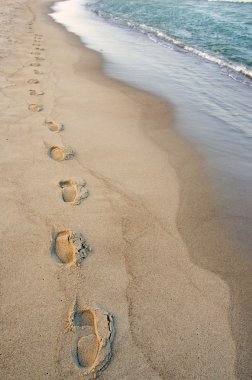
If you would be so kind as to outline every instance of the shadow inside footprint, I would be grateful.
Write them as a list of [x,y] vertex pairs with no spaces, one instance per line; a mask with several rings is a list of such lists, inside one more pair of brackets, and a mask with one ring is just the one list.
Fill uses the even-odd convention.
[[51,254],[57,261],[66,264],[73,264],[79,266],[84,258],[85,259],[91,250],[89,246],[82,235],[74,232],[70,230],[64,230],[56,233],[53,230],[52,237]]
[[114,337],[114,323],[112,314],[109,313],[97,307],[91,307],[87,305],[80,306],[78,302],[76,302],[70,316],[69,322],[72,330],[76,332],[76,338],[73,350],[73,356],[76,364],[82,371],[86,379],[96,378],[102,370],[104,370],[108,365],[112,355],[112,345]]
[[64,201],[65,202],[69,202],[73,203],[75,201],[77,194],[77,192],[75,184],[71,181],[66,181],[60,185],[63,190],[62,191],[62,197]]
[[76,205],[80,204],[82,200],[88,197],[89,193],[87,189],[86,188],[86,183],[84,180],[77,182],[73,180],[63,180],[59,182],[59,186],[61,187],[62,191],[62,198],[64,202],[69,203]]
[[95,319],[93,313],[89,310],[83,310],[85,311],[76,312],[74,317],[74,321],[75,325],[81,328],[82,335],[77,341],[77,345],[76,356],[77,362],[80,367],[91,367],[95,360],[98,353],[99,346],[94,327],[95,325]]

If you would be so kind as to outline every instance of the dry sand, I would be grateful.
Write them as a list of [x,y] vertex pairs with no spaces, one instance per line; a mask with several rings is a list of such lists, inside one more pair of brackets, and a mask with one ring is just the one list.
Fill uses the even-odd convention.
[[49,1],[2,0],[0,16],[0,54],[1,114],[0,118],[1,222],[1,361],[0,378],[4,380],[71,379],[92,378],[97,371],[103,380],[212,379],[251,379],[251,265],[224,235],[223,228],[200,160],[189,143],[174,132],[172,107],[162,100],[105,77],[101,70],[101,57],[83,46],[76,37],[66,32],[47,16]]

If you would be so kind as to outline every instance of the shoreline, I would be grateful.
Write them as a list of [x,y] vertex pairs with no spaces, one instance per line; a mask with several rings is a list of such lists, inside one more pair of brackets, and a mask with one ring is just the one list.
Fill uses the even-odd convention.
[[[252,200],[250,192],[252,185],[252,178],[249,174],[252,167],[252,161],[249,133],[250,118],[248,101],[250,94],[248,88],[222,75],[214,65],[206,63],[189,55],[185,57],[181,53],[158,47],[150,41],[146,37],[103,21],[80,5],[80,1],[59,2],[53,6],[54,12],[51,16],[55,21],[61,23],[68,30],[79,36],[86,46],[102,54],[104,60],[102,68],[105,75],[164,99],[174,106],[174,110],[176,121],[176,130],[193,144],[193,150],[197,150],[214,192],[215,201],[221,213],[232,240],[236,240],[238,249],[251,258],[252,241],[250,234],[250,227],[252,220]],[[156,53],[161,69],[157,70],[153,57]],[[184,65],[185,61],[189,72],[185,77]],[[164,61],[169,62],[169,69],[165,67]],[[215,104],[219,105],[216,111]]]
[[[15,154],[9,153],[9,161],[12,165],[25,151],[28,160],[9,172],[10,182],[21,168],[23,173],[21,197],[17,196],[22,217],[11,206],[13,221],[22,221],[22,227],[6,238],[9,253],[18,251],[14,241],[20,242],[20,236],[26,236],[30,228],[28,241],[21,240],[26,262],[8,263],[9,258],[2,258],[7,277],[3,284],[5,315],[10,345],[6,350],[7,367],[3,373],[6,379],[16,377],[33,378],[36,369],[38,378],[45,378],[44,364],[39,361],[41,346],[50,378],[78,379],[81,372],[71,358],[72,332],[65,333],[65,321],[74,299],[78,297],[100,305],[114,314],[116,319],[116,334],[111,364],[101,375],[101,379],[128,378],[149,379],[209,377],[249,379],[251,346],[249,341],[251,296],[250,263],[236,253],[219,228],[220,220],[199,158],[188,142],[173,129],[172,107],[158,98],[106,77],[101,71],[102,59],[100,55],[84,47],[80,40],[49,19],[47,10],[50,3],[28,2],[36,11],[32,32],[43,34],[43,57],[39,87],[45,94],[35,99],[43,104],[44,111],[32,114],[23,109],[24,101],[18,102],[17,115],[22,127],[23,149],[19,148],[20,140],[14,141]],[[54,225],[81,231],[94,250],[78,269],[55,264],[48,253],[51,230]],[[86,179],[90,196],[78,206],[69,207],[60,199],[58,181],[73,177]],[[23,37],[21,48],[17,53],[24,65],[12,76],[16,91],[7,95],[11,98],[19,99],[31,75],[29,66],[31,43]],[[54,145],[70,146],[77,154],[71,161],[55,162],[45,154],[44,141]],[[23,316],[19,327],[14,328],[7,308],[13,289],[22,301]],[[23,335],[27,336],[31,327],[31,334],[22,354],[28,367],[19,368],[14,365],[10,356]],[[50,117],[64,123],[66,129],[57,135],[41,127],[44,119]],[[14,268],[17,275],[25,268],[25,276],[12,286],[6,283]],[[36,332],[38,322],[43,332],[40,342]],[[5,118],[12,124],[11,114],[6,111]],[[35,267],[33,259],[34,250],[37,254]],[[18,309],[12,313],[16,322]],[[28,185],[31,178],[35,191]],[[40,313],[41,301],[43,309],[43,319]],[[29,317],[31,326],[24,324]],[[25,307],[31,305],[33,314]],[[17,190],[11,187],[11,191],[16,195]]]

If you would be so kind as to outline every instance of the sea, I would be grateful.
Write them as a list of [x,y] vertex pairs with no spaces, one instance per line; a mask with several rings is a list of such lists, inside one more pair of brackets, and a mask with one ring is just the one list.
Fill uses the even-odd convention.
[[173,105],[176,118],[176,127],[179,132],[192,142],[201,157],[215,193],[220,212],[232,234],[238,248],[252,259],[252,67],[252,0],[67,0],[54,2],[50,15],[54,21],[64,25],[67,30],[79,36],[84,45],[101,53],[104,59],[103,70],[109,76],[133,86],[160,96]]

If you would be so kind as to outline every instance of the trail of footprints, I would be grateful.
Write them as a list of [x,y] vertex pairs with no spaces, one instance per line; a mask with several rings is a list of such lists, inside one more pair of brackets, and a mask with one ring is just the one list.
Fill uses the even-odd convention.
[[[72,350],[72,354],[73,360],[83,377],[87,380],[96,378],[109,364],[112,354],[112,346],[115,332],[113,315],[94,305],[90,305],[77,298],[72,306],[68,318],[69,330],[75,334]],[[51,243],[50,252],[53,260],[57,263],[66,266],[64,267],[73,266],[80,267],[82,262],[88,255],[92,251],[83,235],[69,229],[57,230],[53,229],[51,239]],[[68,203],[74,205],[79,205],[89,194],[85,180],[65,179],[58,182],[61,192],[61,199],[64,203]],[[45,49],[41,47],[42,34],[34,34],[34,40],[32,44],[35,47],[31,54],[35,60],[29,64],[35,75],[44,75],[40,69],[45,58],[40,55]],[[64,161],[74,158],[75,152],[69,147],[61,146],[45,143],[48,156],[55,161]],[[51,133],[61,133],[64,129],[64,125],[51,119],[45,119],[45,125]],[[27,108],[32,112],[40,112],[44,110],[43,105],[38,103],[30,103]],[[29,96],[40,97],[44,95],[44,91],[36,88],[29,88]],[[31,78],[26,82],[31,85],[36,85],[40,84],[40,80],[36,78]],[[28,32],[33,34],[32,21],[28,26]]]
[[[28,109],[33,112],[39,112],[43,111],[43,105],[34,103],[30,103],[32,104],[28,104]],[[42,39],[42,35],[38,34],[34,34],[34,41],[32,45],[37,47],[36,48],[36,49],[40,49],[40,44]],[[32,51],[31,54],[35,56],[35,62],[31,62],[30,65],[32,67],[38,67],[42,65],[37,61],[37,52]],[[40,96],[44,94],[44,93],[35,89],[30,89],[28,93],[32,96]],[[28,84],[38,85],[41,82],[39,80],[35,78],[32,78],[27,81]],[[35,75],[42,74],[42,73],[35,69],[34,72]],[[32,32],[32,23],[30,23],[29,28],[30,32]]]

